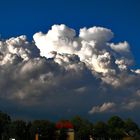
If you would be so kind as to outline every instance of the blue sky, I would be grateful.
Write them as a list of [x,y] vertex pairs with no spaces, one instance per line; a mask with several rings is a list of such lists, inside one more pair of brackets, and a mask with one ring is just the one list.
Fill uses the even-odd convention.
[[[134,71],[134,69],[140,68],[140,26],[140,0],[0,0],[0,30],[1,38],[7,39],[11,37],[16,37],[22,35],[26,35],[29,41],[29,45],[23,36],[15,39],[11,39],[8,43],[3,40],[3,44],[0,47],[0,68],[0,106],[2,110],[8,112],[16,118],[20,117],[29,119],[36,118],[54,117],[54,119],[61,118],[70,116],[79,114],[93,119],[92,113],[95,119],[105,119],[109,116],[115,114],[125,117],[130,116],[140,123],[139,121],[140,99],[140,71]],[[52,59],[45,58],[45,60],[40,56],[39,51],[31,42],[34,34],[40,31],[46,34],[53,24],[64,24],[69,27],[62,25],[64,30],[61,30],[61,26],[54,26],[55,30],[51,30],[52,35],[58,39],[58,46],[65,51],[64,44],[69,46],[69,42],[65,42],[65,38],[71,41],[71,34],[73,33],[70,28],[75,29],[78,36],[79,32],[79,29],[84,27],[101,26],[112,30],[110,31],[103,28],[96,28],[99,33],[92,34],[97,42],[97,54],[98,55],[104,68],[100,68],[96,65],[96,59],[90,68],[89,66],[90,62],[90,58],[87,59],[89,63],[86,64],[87,61],[80,59],[71,53],[65,55],[61,52]],[[112,34],[113,31],[115,37],[111,41],[116,43],[125,41],[128,41],[131,47],[132,53],[136,61],[132,71],[129,67],[126,71],[125,65],[121,65],[120,59],[127,59],[124,61],[129,61],[131,57],[129,53],[127,44],[122,44],[123,49],[117,49],[115,45],[110,49],[108,49],[106,43]],[[35,40],[38,48],[45,46],[39,44],[42,35],[38,34]],[[86,55],[76,50],[76,54],[80,57]],[[56,35],[55,31],[61,32],[59,40]],[[53,40],[48,40],[44,44],[53,44]],[[104,45],[105,53],[101,50],[100,45]],[[103,41],[105,37],[105,45],[102,41],[102,34],[105,34]],[[83,37],[83,40],[88,44],[89,39]],[[82,44],[74,36],[72,39],[77,41],[80,45]],[[59,60],[64,59],[64,65]],[[82,31],[87,35],[89,31]],[[59,52],[59,47],[57,51]]]
[[131,44],[131,48],[136,59],[138,65],[140,66],[139,56],[140,46],[139,40],[140,34],[140,27],[139,29],[140,21],[140,12],[139,10],[140,4],[139,0],[20,0],[22,1],[16,0],[1,0],[0,5],[0,15],[1,19],[0,26],[0,33],[3,38],[7,38],[13,36],[17,36],[23,34],[27,35],[29,39],[32,39],[32,35],[36,32],[40,31],[47,32],[50,27],[54,24],[59,24],[63,23],[70,27],[74,28],[78,31],[80,27],[102,26],[111,29],[115,34],[114,40],[117,41],[127,40]]

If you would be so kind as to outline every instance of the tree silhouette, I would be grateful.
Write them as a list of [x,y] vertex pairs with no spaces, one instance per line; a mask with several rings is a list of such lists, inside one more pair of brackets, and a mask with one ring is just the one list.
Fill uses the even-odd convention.
[[11,123],[11,119],[9,115],[0,111],[0,139],[4,140],[8,135],[9,129],[9,124]]

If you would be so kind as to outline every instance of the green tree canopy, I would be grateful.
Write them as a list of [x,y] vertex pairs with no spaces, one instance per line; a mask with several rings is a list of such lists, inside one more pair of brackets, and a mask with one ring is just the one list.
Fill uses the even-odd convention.
[[98,121],[94,126],[93,133],[94,137],[103,138],[105,138],[105,140],[108,136],[108,128],[107,124],[101,121]]
[[108,126],[112,128],[124,128],[124,122],[120,117],[116,116],[112,116],[108,121]]
[[80,118],[82,117],[77,116],[72,119],[72,124],[73,122],[76,137],[77,140],[81,139],[79,140],[89,140],[89,136],[92,135],[93,125],[92,123],[85,119]]
[[135,135],[135,132],[136,134],[139,130],[139,128],[137,124],[133,121],[131,120],[133,119],[128,118],[130,119],[125,120],[124,123],[125,132],[129,135]]
[[110,137],[116,139],[117,138],[121,138],[125,135],[124,130],[124,122],[120,117],[116,116],[112,116],[108,121],[109,132],[108,132]]

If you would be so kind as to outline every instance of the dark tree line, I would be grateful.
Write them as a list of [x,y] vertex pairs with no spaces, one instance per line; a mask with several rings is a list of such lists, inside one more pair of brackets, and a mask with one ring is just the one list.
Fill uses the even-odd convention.
[[[135,140],[140,140],[140,130],[137,124],[131,119],[124,120],[117,116],[112,116],[107,122],[99,121],[93,124],[93,123],[89,121],[78,116],[76,116],[70,120],[73,125],[75,134],[75,140],[88,140],[91,138],[89,137],[94,137],[95,140],[121,140],[126,136],[130,136],[134,137]],[[9,138],[14,138],[17,140],[34,140],[35,138],[35,134],[38,133],[39,135],[39,140],[66,140],[67,134],[66,135],[67,130],[63,128],[60,131],[59,138],[58,136],[56,132],[57,132],[56,124],[53,122],[46,120],[35,120],[31,122],[26,122],[22,120],[16,120],[12,121],[9,115],[5,113],[1,112],[0,113],[0,140],[9,140]]]

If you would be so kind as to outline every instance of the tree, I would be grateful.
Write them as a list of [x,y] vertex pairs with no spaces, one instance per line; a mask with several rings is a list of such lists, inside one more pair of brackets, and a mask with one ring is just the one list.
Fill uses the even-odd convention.
[[26,140],[31,140],[31,135],[30,130],[32,126],[32,123],[30,122],[29,121],[26,125]]
[[10,125],[10,136],[17,139],[21,140],[25,140],[26,138],[26,122],[25,122],[22,120],[15,120],[17,121],[13,121]]
[[104,140],[108,139],[108,128],[107,124],[101,121],[99,121],[94,125],[93,134],[95,138],[106,139]]
[[123,128],[124,126],[124,122],[120,117],[116,116],[112,116],[108,121],[108,125],[113,128],[115,127],[118,128]]
[[55,124],[49,121],[45,120],[36,120],[32,122],[32,125],[30,129],[30,133],[33,140],[34,140],[35,134],[38,133],[40,138],[40,140],[51,139],[49,140],[54,140],[55,138]]
[[138,134],[139,129],[138,125],[133,121],[131,120],[133,119],[128,118],[130,119],[125,120],[124,124],[125,132],[129,135],[134,136],[132,135],[136,135],[137,132]]
[[72,119],[72,124],[73,122],[76,137],[77,140],[89,140],[89,136],[92,135],[93,125],[92,123],[87,120],[80,118],[82,117],[77,116]]
[[9,124],[11,123],[11,119],[9,115],[0,111],[0,139],[5,139],[5,137],[9,135],[8,133],[9,131],[8,127],[9,129]]
[[118,139],[116,138],[121,139],[124,135],[124,122],[120,117],[116,116],[112,116],[108,121],[109,132],[109,136],[114,139]]

